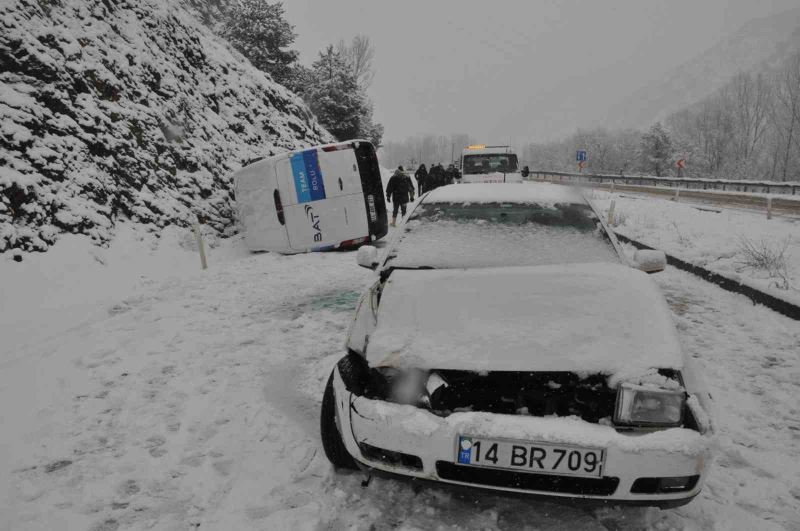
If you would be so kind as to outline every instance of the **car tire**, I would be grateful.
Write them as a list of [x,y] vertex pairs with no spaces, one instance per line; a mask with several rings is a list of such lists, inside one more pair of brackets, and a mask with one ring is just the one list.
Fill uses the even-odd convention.
[[346,449],[336,422],[336,407],[334,390],[333,385],[333,371],[325,388],[321,409],[320,426],[321,437],[324,451],[328,459],[336,469],[358,469],[356,462]]

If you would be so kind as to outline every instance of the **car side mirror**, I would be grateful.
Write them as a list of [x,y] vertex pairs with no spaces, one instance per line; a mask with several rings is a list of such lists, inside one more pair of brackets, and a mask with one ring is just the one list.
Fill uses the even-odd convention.
[[376,247],[368,245],[365,245],[360,247],[357,253],[357,262],[359,266],[369,269],[375,270],[379,264],[378,255],[378,251]]
[[666,256],[663,250],[636,250],[633,256],[634,267],[642,271],[649,273],[653,273],[663,271],[666,266]]

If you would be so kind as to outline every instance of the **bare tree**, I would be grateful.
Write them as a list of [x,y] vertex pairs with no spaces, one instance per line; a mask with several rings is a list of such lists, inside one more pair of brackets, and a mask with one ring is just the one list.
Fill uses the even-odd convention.
[[749,73],[741,73],[733,78],[731,85],[734,100],[733,109],[735,117],[736,147],[735,154],[738,161],[746,164],[753,155],[763,138],[766,128],[770,94],[769,87],[763,75],[759,74],[754,79]]
[[343,39],[337,45],[337,50],[345,59],[349,65],[352,73],[356,78],[361,89],[366,90],[372,83],[374,76],[374,63],[375,52],[374,48],[369,37],[362,35],[356,35],[348,45]]
[[784,67],[778,76],[776,84],[776,97],[777,111],[774,115],[775,119],[784,121],[783,135],[783,166],[781,176],[784,182],[789,172],[790,157],[792,153],[792,145],[798,142],[795,138],[800,121],[800,53],[796,53],[786,62]]

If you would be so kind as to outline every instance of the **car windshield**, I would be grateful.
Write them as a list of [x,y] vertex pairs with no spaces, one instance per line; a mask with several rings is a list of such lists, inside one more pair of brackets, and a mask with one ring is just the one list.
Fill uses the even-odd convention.
[[516,266],[600,262],[621,262],[615,250],[598,226],[598,220],[591,208],[585,204],[455,203],[422,203],[414,211],[387,262],[387,266],[411,268],[450,268]]
[[464,155],[464,174],[481,174],[497,172],[510,173],[516,172],[518,167],[517,156],[514,154],[483,154],[479,155]]

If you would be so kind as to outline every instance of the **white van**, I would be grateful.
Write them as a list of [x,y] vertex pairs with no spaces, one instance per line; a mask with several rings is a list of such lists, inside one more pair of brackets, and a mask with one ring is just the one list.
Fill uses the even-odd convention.
[[244,231],[246,244],[251,251],[274,251],[284,253],[293,253],[347,248],[374,241],[386,235],[388,231],[387,214],[377,156],[372,144],[364,139],[324,145],[278,155],[249,165],[236,172],[233,177],[239,220]]
[[470,145],[463,150],[461,161],[462,183],[521,182],[523,178],[518,165],[518,157],[509,146]]

